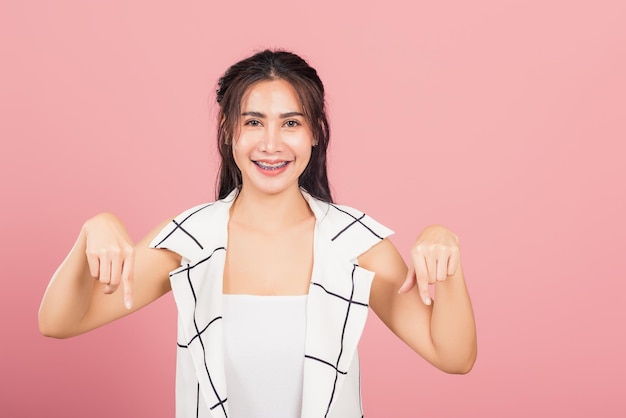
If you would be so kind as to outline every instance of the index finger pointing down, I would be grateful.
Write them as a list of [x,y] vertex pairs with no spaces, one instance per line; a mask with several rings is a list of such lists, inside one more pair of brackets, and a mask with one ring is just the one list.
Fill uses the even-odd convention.
[[125,257],[124,261],[121,278],[123,287],[124,295],[124,304],[127,309],[131,309],[133,304],[133,293],[132,289],[133,283],[134,261],[134,252],[132,251]]
[[415,267],[417,285],[421,299],[427,305],[431,305],[431,300],[429,290],[429,285],[428,270],[425,258],[420,255],[413,260]]

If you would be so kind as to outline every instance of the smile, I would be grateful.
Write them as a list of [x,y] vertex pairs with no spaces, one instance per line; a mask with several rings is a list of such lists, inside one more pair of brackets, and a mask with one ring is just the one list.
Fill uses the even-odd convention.
[[291,161],[285,161],[273,163],[270,163],[258,161],[253,161],[255,165],[264,170],[277,170],[284,167],[288,165]]

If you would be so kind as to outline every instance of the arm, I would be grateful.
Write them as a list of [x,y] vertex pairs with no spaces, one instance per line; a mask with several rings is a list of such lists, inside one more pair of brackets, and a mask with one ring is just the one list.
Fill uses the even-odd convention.
[[[47,288],[40,306],[38,319],[40,331],[43,335],[59,338],[71,337],[91,330],[128,314],[150,303],[170,290],[169,273],[180,265],[180,255],[167,250],[150,249],[148,246],[153,237],[165,226],[166,222],[156,228],[134,246],[131,241],[122,223],[112,214],[101,214],[87,221],[82,228],[77,240],[70,252],[53,276]],[[123,289],[117,290],[121,283]]]
[[[421,235],[412,252],[413,263],[417,269],[417,278],[412,268],[407,277],[407,268],[399,253],[387,238],[359,257],[359,263],[362,267],[375,272],[370,298],[370,305],[379,318],[401,339],[416,352],[433,365],[447,373],[466,373],[470,371],[476,359],[476,333],[472,308],[460,264],[449,271],[443,270],[438,273],[441,280],[437,280],[436,266],[444,263],[436,263],[429,253],[424,257],[424,247],[428,253],[439,244],[425,245]],[[436,302],[427,298],[428,282],[435,285]],[[426,229],[422,235],[426,234],[426,242],[434,242],[432,232],[441,232]],[[455,260],[445,258],[446,264],[454,264]]]

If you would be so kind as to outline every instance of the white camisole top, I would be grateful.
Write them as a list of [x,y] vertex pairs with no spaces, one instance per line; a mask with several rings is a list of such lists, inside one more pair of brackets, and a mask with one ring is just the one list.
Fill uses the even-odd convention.
[[295,296],[268,296],[223,294],[223,309],[225,356],[225,369],[230,417],[237,418],[293,418],[301,415],[307,295]]

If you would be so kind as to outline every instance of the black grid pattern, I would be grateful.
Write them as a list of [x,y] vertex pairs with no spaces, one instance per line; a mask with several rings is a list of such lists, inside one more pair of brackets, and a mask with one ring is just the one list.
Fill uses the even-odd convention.
[[204,249],[201,243],[190,233],[182,227],[183,223],[184,223],[194,215],[201,211],[214,205],[215,202],[203,205],[193,210],[179,221],[175,219],[171,221],[175,226],[171,231],[167,234],[157,243],[152,246],[159,248],[163,248],[162,244],[169,238],[178,230],[182,231],[185,235],[192,239],[195,243],[200,249]]
[[[192,270],[198,266],[209,261],[217,251],[225,251],[225,247],[218,247],[211,252],[208,256],[193,264],[188,264],[170,274],[170,278],[179,274],[186,273],[186,279],[191,293],[193,297],[194,305],[193,326],[194,324],[195,333],[186,344],[176,343],[180,348],[189,348],[194,341],[198,341],[201,347],[204,366],[204,370],[208,379],[212,392],[217,400],[217,402],[209,407],[210,411],[219,407],[222,411],[224,416],[228,417],[225,405],[227,401],[227,397],[221,397],[212,377],[207,361],[207,356],[205,344],[202,337],[204,333],[208,330],[211,325],[222,319],[222,316],[213,317],[201,330],[198,324],[198,319],[196,315],[198,304],[198,297],[192,281],[191,274]],[[200,393],[199,389],[200,385],[198,382],[197,401],[197,413],[196,417],[199,416]],[[190,237],[194,237],[185,231]]]
[[362,221],[366,218],[366,214],[362,213],[358,218],[353,214],[335,204],[329,205],[334,208],[340,212],[345,214],[353,220],[350,223],[338,232],[330,241],[334,241],[345,232],[349,230],[353,226],[357,224],[361,225],[361,226],[369,231],[373,235],[380,240],[384,239],[379,235],[370,227]]
[[337,387],[337,381],[340,374],[346,375],[348,371],[343,371],[339,369],[339,366],[344,349],[344,343],[345,331],[353,304],[360,307],[368,307],[367,303],[356,301],[353,299],[354,295],[354,273],[357,265],[353,265],[353,268],[351,278],[352,285],[349,299],[327,290],[320,283],[312,283],[312,284],[320,287],[329,295],[344,301],[347,303],[346,313],[343,321],[339,353],[336,361],[334,364],[311,356],[305,355],[305,358],[313,359],[333,368],[335,373],[335,379],[333,383],[333,386],[324,417],[327,417],[330,411],[331,406],[334,399]]
[[[333,336],[331,342],[336,350],[327,350],[325,355],[314,355],[309,351],[305,353],[305,358],[309,363],[314,362],[318,367],[330,369],[334,377],[330,383],[331,389],[328,395],[325,410],[320,412],[324,417],[335,416],[331,408],[338,394],[340,380],[347,377],[350,359],[356,350],[357,341],[352,338],[357,331],[359,337],[369,308],[369,287],[373,275],[368,275],[366,271],[360,268],[356,262],[356,257],[389,235],[391,231],[381,226],[365,214],[348,207],[331,204],[326,218],[331,228],[327,229],[327,235],[331,243],[339,243],[338,251],[346,250],[345,254],[354,259],[349,260],[351,268],[349,278],[349,287],[335,282],[328,277],[317,277],[317,281],[311,281],[312,288],[320,289],[325,297],[324,304],[332,304],[343,303],[343,316],[334,318],[341,326],[339,331],[333,326],[330,332],[339,334]],[[357,367],[359,383],[358,405],[359,416],[363,417],[362,405],[360,395],[360,371]],[[351,327],[351,342],[347,343],[348,327]],[[363,291],[364,282],[367,283],[367,290]],[[336,357],[328,357],[333,351]],[[333,272],[329,272],[329,276],[334,276]],[[361,290],[356,292],[357,287]]]
[[[302,415],[332,417],[363,417],[360,394],[360,373],[356,352],[358,342],[368,313],[369,289],[374,274],[359,267],[355,258],[393,232],[362,213],[348,207],[321,202],[303,193],[317,219],[316,227],[319,234],[316,240],[315,261],[314,274],[312,278],[307,306],[307,323],[305,355],[305,379],[302,399],[310,399]],[[228,418],[227,397],[222,363],[218,360],[223,353],[223,338],[221,333],[222,313],[221,306],[222,278],[219,272],[223,271],[227,239],[226,232],[215,235],[214,231],[227,231],[228,212],[234,198],[234,194],[224,200],[195,207],[181,214],[158,234],[150,246],[173,250],[181,255],[185,264],[171,273],[172,286],[179,310],[179,335],[177,344],[186,376],[193,369],[197,377],[191,381],[183,380],[182,385],[188,404],[184,407],[185,415],[200,417],[207,415]],[[331,406],[339,397],[350,410],[349,414]],[[339,391],[346,378],[352,382],[349,393]],[[316,245],[322,245],[323,251],[319,252]]]
[[351,283],[349,295],[344,296],[336,292],[330,291],[322,284],[318,282],[311,282],[312,286],[319,287],[330,299],[327,303],[335,303],[339,302],[345,305],[345,312],[342,319],[341,332],[338,340],[334,340],[332,344],[337,344],[338,348],[336,358],[326,359],[306,353],[304,358],[309,361],[314,361],[322,366],[332,369],[334,376],[332,383],[332,389],[330,393],[324,413],[324,417],[328,417],[338,389],[338,382],[340,375],[347,376],[348,370],[340,368],[345,351],[345,347],[346,329],[354,309],[365,309],[366,313],[369,306],[367,301],[362,301],[355,299],[355,276],[358,266],[353,263],[351,275]]

